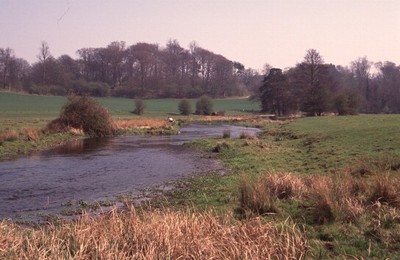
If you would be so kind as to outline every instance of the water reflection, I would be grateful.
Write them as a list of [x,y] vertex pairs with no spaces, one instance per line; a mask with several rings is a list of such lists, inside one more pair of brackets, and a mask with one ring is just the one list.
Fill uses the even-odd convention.
[[66,156],[72,155],[76,155],[93,152],[109,145],[112,140],[112,138],[88,138],[86,139],[80,139],[72,141],[69,142],[64,145],[59,146],[42,152],[41,154],[44,156],[65,155]]

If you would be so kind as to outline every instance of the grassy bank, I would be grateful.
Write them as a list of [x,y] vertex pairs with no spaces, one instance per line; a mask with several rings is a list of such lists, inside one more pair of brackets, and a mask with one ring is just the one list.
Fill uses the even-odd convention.
[[396,257],[400,246],[399,232],[400,228],[400,179],[398,175],[400,170],[400,115],[370,115],[364,116],[305,118],[292,122],[262,123],[265,133],[258,138],[207,140],[192,141],[191,146],[209,153],[221,160],[232,170],[233,174],[224,176],[198,177],[186,183],[185,192],[174,192],[177,199],[174,205],[198,205],[202,208],[218,208],[221,212],[234,211],[237,218],[247,219],[262,216],[267,221],[283,222],[288,218],[299,226],[304,226],[310,248],[309,254],[314,258],[343,258],[354,257],[375,258]]

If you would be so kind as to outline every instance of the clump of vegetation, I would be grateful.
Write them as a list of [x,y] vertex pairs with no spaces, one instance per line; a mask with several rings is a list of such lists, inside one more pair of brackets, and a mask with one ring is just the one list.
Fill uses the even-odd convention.
[[201,115],[211,115],[213,111],[213,103],[210,97],[204,95],[200,97],[200,98],[196,103],[196,114]]
[[33,128],[26,128],[25,130],[24,128],[25,135],[27,140],[30,141],[38,141],[42,134],[42,130],[41,129]]
[[181,115],[188,115],[192,113],[192,108],[190,103],[189,100],[185,99],[183,99],[179,102],[178,109],[179,110]]
[[134,114],[138,115],[142,115],[144,112],[145,108],[145,104],[143,100],[139,98],[137,98],[134,100],[135,108],[133,112]]
[[92,137],[100,137],[112,135],[114,131],[113,121],[109,112],[94,99],[89,97],[70,96],[67,101],[62,110],[59,118],[49,123],[47,126],[48,131],[52,132],[71,128],[82,129],[85,133]]
[[57,259],[61,256],[70,259],[92,259],[96,258],[109,259],[252,259],[305,259],[308,249],[308,242],[303,234],[296,225],[286,222],[277,223],[265,222],[258,218],[239,222],[230,215],[217,217],[210,213],[201,213],[193,214],[184,212],[175,212],[170,210],[154,211],[139,213],[132,207],[129,212],[121,213],[114,211],[108,214],[96,218],[85,216],[76,221],[58,225],[44,226],[37,228],[22,227],[8,221],[0,221],[0,259]]
[[230,138],[231,136],[231,131],[228,129],[227,129],[223,131],[223,138]]
[[6,141],[13,141],[18,140],[19,136],[19,133],[15,130],[10,130],[8,131],[4,131],[0,133],[0,144],[1,144]]
[[219,153],[223,151],[223,150],[227,150],[231,147],[230,146],[228,143],[224,142],[221,142],[217,143],[215,147],[212,150],[212,152],[217,153]]

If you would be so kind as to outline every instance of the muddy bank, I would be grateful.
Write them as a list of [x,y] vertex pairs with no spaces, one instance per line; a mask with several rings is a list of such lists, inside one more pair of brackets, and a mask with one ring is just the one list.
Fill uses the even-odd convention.
[[182,144],[187,141],[198,138],[210,138],[221,137],[224,130],[230,129],[232,137],[237,137],[243,132],[249,135],[258,133],[257,129],[229,126],[215,126],[191,125],[181,129],[180,135],[170,136],[124,136],[105,139],[89,139],[77,141],[34,155],[16,160],[0,162],[0,218],[8,218],[28,220],[51,214],[62,215],[69,215],[73,206],[79,205],[84,206],[100,204],[107,205],[126,195],[133,196],[140,193],[140,190],[156,186],[161,186],[165,183],[190,174],[213,171],[223,171],[221,164],[185,148]]

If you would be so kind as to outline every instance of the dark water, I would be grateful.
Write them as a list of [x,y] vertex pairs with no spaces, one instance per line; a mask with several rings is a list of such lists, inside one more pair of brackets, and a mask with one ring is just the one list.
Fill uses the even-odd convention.
[[223,131],[230,129],[232,138],[238,137],[243,131],[250,136],[258,133],[259,129],[230,126],[217,126],[191,125],[182,128],[180,135],[170,136],[127,136],[105,139],[87,139],[74,142],[44,152],[40,154],[21,158],[17,160],[0,162],[0,218],[27,218],[40,215],[55,214],[73,203],[80,202],[90,202],[110,200],[121,194],[134,193],[141,189],[161,185],[166,182],[176,180],[180,177],[194,173],[223,170],[220,164],[212,159],[204,158],[182,146],[183,143],[192,139],[222,137]]

